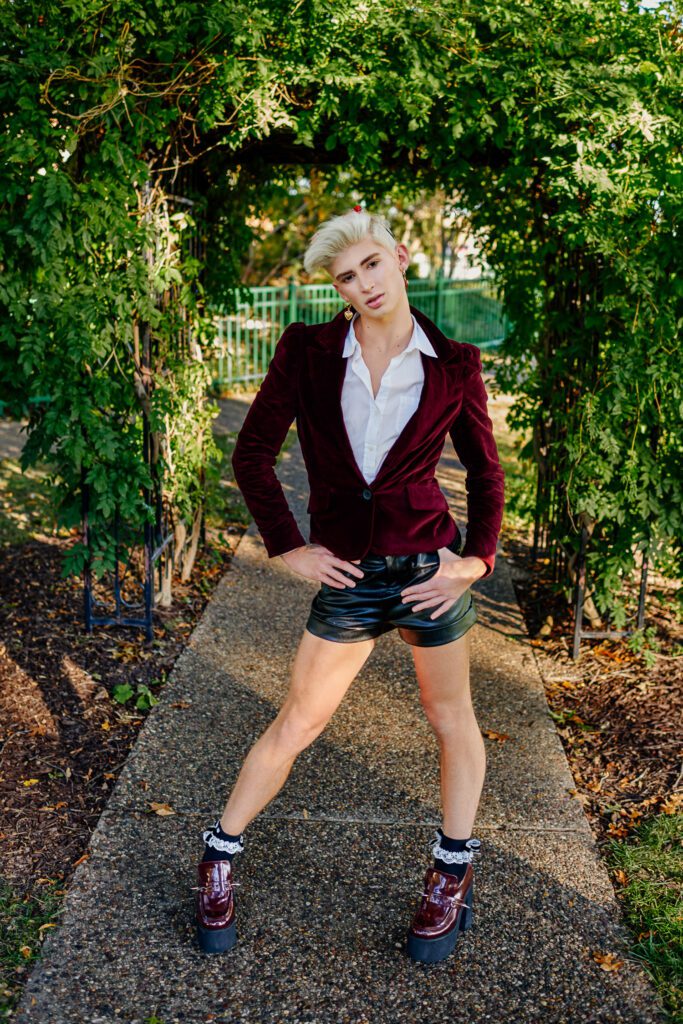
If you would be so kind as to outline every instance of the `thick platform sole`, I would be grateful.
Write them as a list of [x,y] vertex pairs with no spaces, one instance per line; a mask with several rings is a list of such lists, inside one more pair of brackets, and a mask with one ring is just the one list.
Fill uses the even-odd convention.
[[229,927],[220,929],[205,929],[196,921],[197,941],[202,952],[210,954],[226,952],[234,946],[236,942],[236,923],[234,919],[232,923]]
[[412,959],[424,963],[431,963],[438,962],[444,959],[452,952],[455,947],[459,933],[470,928],[472,924],[473,882],[465,896],[465,904],[461,909],[458,919],[450,932],[438,938],[428,939],[416,936],[409,930],[407,942],[407,952]]

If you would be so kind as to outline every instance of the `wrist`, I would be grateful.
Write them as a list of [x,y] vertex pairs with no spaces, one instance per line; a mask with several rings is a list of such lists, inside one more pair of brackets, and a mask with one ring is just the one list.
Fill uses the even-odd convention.
[[288,555],[292,554],[297,551],[298,551],[307,546],[304,544],[286,551],[279,554],[279,557],[284,558]]
[[486,562],[477,556],[467,556],[462,559],[463,562],[468,563],[468,567],[472,575],[475,580],[480,578],[488,571],[488,566]]

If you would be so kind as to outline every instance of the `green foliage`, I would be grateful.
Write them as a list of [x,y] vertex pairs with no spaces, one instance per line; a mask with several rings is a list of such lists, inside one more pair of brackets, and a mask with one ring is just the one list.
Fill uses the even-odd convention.
[[634,841],[612,841],[608,848],[608,857],[613,868],[619,868],[624,872],[626,880],[622,894],[626,919],[636,937],[631,952],[652,977],[662,994],[666,1008],[672,1015],[672,1020],[680,1020],[683,1012],[683,922],[681,894],[683,883],[683,813],[661,813],[636,828]]
[[59,878],[41,880],[41,884],[31,893],[10,882],[3,876],[0,880],[0,1010],[3,1020],[10,1020],[19,1000],[26,974],[40,960],[43,941],[51,929],[59,927],[64,901],[65,892]]
[[[528,452],[542,472],[551,463],[570,526],[555,511],[556,541],[575,553],[580,520],[590,521],[589,570],[597,606],[624,618],[616,590],[635,573],[634,548],[646,546],[661,572],[683,576],[683,391],[678,347],[683,297],[679,250],[683,182],[680,11],[675,2],[642,11],[633,0],[531,0],[523,5],[486,0],[476,5],[374,3],[331,7],[326,2],[179,2],[142,6],[116,0],[104,9],[88,0],[64,6],[18,0],[0,7],[0,105],[5,159],[0,166],[0,400],[19,403],[29,396],[51,395],[33,411],[26,465],[49,455],[59,468],[61,525],[78,524],[82,481],[90,486],[92,517],[89,550],[73,549],[68,567],[76,572],[87,554],[100,568],[111,564],[110,527],[114,508],[139,525],[153,513],[142,497],[151,480],[143,455],[140,425],[145,380],[150,381],[151,411],[166,498],[188,527],[196,518],[202,465],[216,458],[208,427],[212,412],[201,402],[203,351],[211,340],[205,296],[220,301],[240,281],[254,236],[245,216],[277,193],[285,221],[297,208],[283,200],[288,181],[324,174],[332,189],[350,181],[371,208],[395,202],[398,209],[437,188],[468,212],[500,284],[512,330],[498,371],[501,384],[519,394],[510,426],[535,437]],[[151,331],[151,366],[141,366],[144,330]],[[167,197],[173,193],[193,199],[192,214]],[[207,270],[193,242],[199,232],[208,250]]]
[[135,707],[141,710],[149,710],[151,707],[159,702],[159,698],[155,696],[147,685],[140,683],[136,684],[135,691],[130,683],[118,684],[113,688],[112,696],[117,703],[126,704],[137,692],[137,698],[135,702]]
[[588,571],[598,609],[611,611],[615,626],[624,626],[626,614],[618,592],[636,573],[634,548],[646,548],[662,573],[682,576],[683,480],[683,392],[678,340],[683,314],[678,233],[682,203],[680,18],[669,5],[649,13],[630,5],[603,2],[584,6],[574,3],[524,5],[500,14],[506,42],[488,46],[484,57],[486,8],[479,8],[471,26],[479,42],[470,52],[479,95],[486,96],[493,158],[452,179],[463,192],[499,282],[513,331],[503,347],[504,361],[496,376],[501,387],[521,393],[509,419],[511,426],[534,436],[523,457],[533,456],[541,472],[551,468],[572,528],[566,533],[554,508],[554,537],[570,554],[576,550],[581,519],[592,527],[588,550]]
[[[135,528],[154,521],[154,481],[178,518],[191,524],[201,500],[200,468],[217,456],[208,426],[217,409],[203,402],[207,379],[198,338],[207,327],[201,309],[200,264],[189,246],[196,225],[184,207],[177,212],[168,200],[153,158],[154,141],[147,136],[147,117],[141,108],[135,121],[119,122],[111,76],[126,52],[132,56],[130,26],[107,24],[94,51],[87,37],[92,5],[84,4],[53,21],[30,4],[20,3],[0,13],[6,41],[0,80],[6,160],[2,174],[0,301],[7,311],[0,329],[0,371],[8,384],[1,397],[15,407],[34,394],[49,394],[50,402],[30,411],[29,439],[21,459],[24,468],[48,458],[56,469],[58,524],[69,529],[81,523],[83,487],[89,493],[88,542],[74,544],[64,560],[63,573],[80,572],[89,560],[97,576],[114,567],[113,525],[115,513]],[[150,413],[152,457],[146,459],[143,447],[143,411]],[[64,69],[66,30],[74,58],[80,49],[80,71],[71,60]],[[165,121],[157,108],[156,140]],[[146,352],[142,338],[147,330],[151,339]]]
[[654,627],[646,627],[646,628],[634,631],[629,638],[627,646],[632,651],[637,654],[642,654],[646,667],[651,669],[656,663],[656,655],[660,650],[660,645],[656,638],[656,631]]

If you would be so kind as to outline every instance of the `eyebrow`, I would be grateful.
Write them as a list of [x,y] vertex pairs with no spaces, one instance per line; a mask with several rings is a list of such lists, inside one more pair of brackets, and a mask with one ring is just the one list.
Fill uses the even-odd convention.
[[[380,255],[380,254],[376,252],[368,256],[361,261],[361,266],[370,260]],[[336,275],[335,280],[337,280],[343,276],[353,271],[347,270]]]

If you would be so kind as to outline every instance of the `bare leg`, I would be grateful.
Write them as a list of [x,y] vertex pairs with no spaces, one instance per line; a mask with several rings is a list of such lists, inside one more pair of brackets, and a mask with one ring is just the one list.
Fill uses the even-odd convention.
[[483,786],[486,767],[485,744],[472,707],[469,675],[470,631],[449,644],[433,647],[411,647],[418,679],[422,704],[439,743],[441,772],[441,793],[444,819],[443,830],[446,835],[455,839],[470,838]]
[[310,744],[323,730],[373,649],[375,640],[343,643],[326,640],[304,630],[292,667],[289,691],[277,716],[252,747],[244,762],[220,820],[221,828],[228,834],[239,835],[260,811],[269,803],[282,787],[298,754]]

